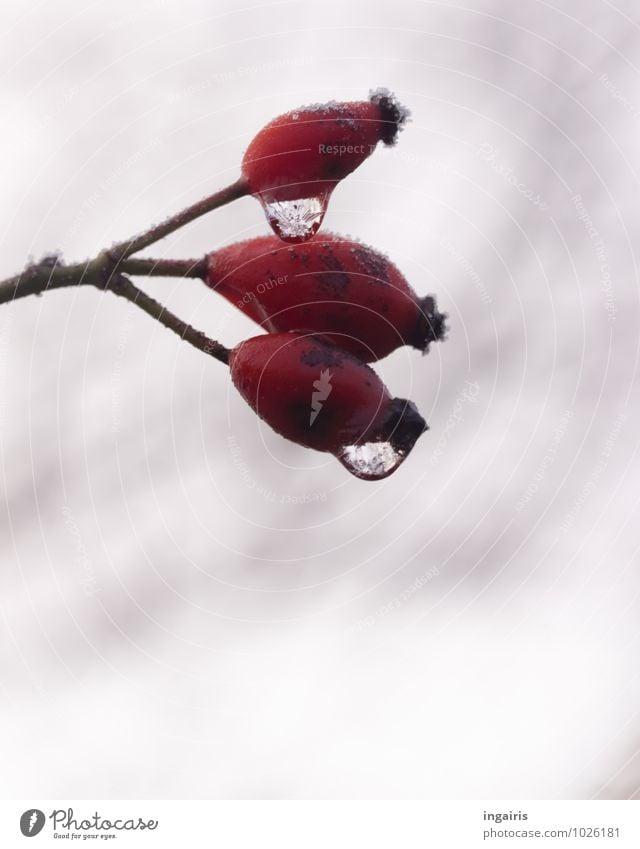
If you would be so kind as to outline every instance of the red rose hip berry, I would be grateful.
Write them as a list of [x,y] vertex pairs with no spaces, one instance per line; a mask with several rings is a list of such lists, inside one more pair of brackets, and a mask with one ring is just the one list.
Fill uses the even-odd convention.
[[324,334],[339,347],[366,362],[373,362],[401,346],[407,344],[426,352],[430,343],[443,338],[445,331],[445,315],[438,312],[434,296],[419,297],[393,263],[370,247],[335,235],[322,233],[300,245],[286,246],[275,236],[260,237],[225,247],[207,257],[207,283],[269,332],[297,330]]
[[399,130],[408,117],[408,111],[398,103],[393,95],[384,88],[371,93],[368,101],[326,103],[293,110],[273,120],[258,133],[247,148],[242,163],[242,173],[250,192],[260,200],[271,226],[281,239],[292,242],[303,241],[315,233],[321,225],[331,193],[339,181],[356,169],[373,152],[379,140],[388,145],[394,144]]
[[410,452],[419,437],[428,427],[412,402],[392,397],[380,379],[371,368],[322,337],[292,333],[277,333],[250,338],[231,351],[229,358],[232,379],[239,392],[256,413],[279,434],[296,443],[315,450],[332,453],[354,476],[367,480],[379,480],[394,472]]

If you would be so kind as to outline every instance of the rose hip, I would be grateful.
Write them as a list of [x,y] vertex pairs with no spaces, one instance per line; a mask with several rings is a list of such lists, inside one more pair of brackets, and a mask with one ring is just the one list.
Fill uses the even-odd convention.
[[278,117],[265,126],[249,144],[242,161],[242,173],[251,194],[259,198],[272,227],[279,237],[286,241],[304,241],[317,231],[323,219],[331,193],[339,181],[356,169],[373,151],[380,140],[389,146],[395,142],[398,132],[409,115],[388,90],[380,89],[371,93],[369,101],[333,102],[300,108]]
[[434,296],[419,297],[393,263],[383,255],[358,242],[323,232],[300,245],[286,247],[274,236],[256,238],[225,247],[208,255],[206,283],[268,331],[302,330],[325,334],[338,346],[367,362],[378,360],[402,345],[410,345],[426,352],[430,343],[444,337],[446,316],[438,312]]
[[321,337],[296,333],[277,333],[250,338],[232,350],[229,359],[232,380],[239,392],[256,413],[279,434],[296,443],[319,451],[333,453],[354,476],[368,480],[378,480],[391,474],[404,460],[427,425],[411,402],[392,397],[380,379],[371,368]]

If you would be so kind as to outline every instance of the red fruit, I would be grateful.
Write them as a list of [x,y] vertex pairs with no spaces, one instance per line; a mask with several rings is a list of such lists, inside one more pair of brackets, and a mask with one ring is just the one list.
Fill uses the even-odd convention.
[[232,380],[241,394],[254,411],[279,434],[305,447],[334,454],[351,473],[362,479],[377,480],[388,476],[401,464],[427,426],[412,402],[392,397],[382,382],[371,368],[322,337],[292,333],[278,333],[258,336],[245,341],[231,351],[229,358]]
[[386,89],[380,89],[371,93],[369,101],[319,104],[294,110],[273,120],[260,131],[249,145],[242,161],[242,172],[251,193],[259,198],[274,231],[285,241],[303,241],[315,233],[321,224],[330,195],[338,182],[357,168],[373,151],[380,140],[389,145],[394,143],[399,130],[409,114]]
[[300,330],[325,334],[335,344],[366,362],[376,361],[404,344],[426,351],[430,343],[443,338],[445,315],[438,313],[434,296],[418,297],[401,273],[387,258],[365,245],[330,234],[318,235],[295,247],[285,246],[274,236],[260,237],[223,248],[208,256],[207,283],[269,332]]

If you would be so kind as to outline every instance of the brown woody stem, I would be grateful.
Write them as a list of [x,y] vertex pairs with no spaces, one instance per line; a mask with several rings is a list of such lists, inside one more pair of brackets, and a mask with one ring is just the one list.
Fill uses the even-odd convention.
[[118,269],[124,273],[132,275],[147,276],[204,278],[206,277],[207,263],[206,258],[184,260],[141,258],[133,257],[124,260],[118,265]]
[[198,260],[184,260],[135,258],[131,256],[201,216],[248,194],[249,190],[244,178],[240,178],[236,182],[200,201],[137,236],[114,245],[91,260],[67,266],[59,256],[54,255],[43,258],[40,262],[29,265],[23,272],[0,282],[0,304],[55,289],[80,285],[92,285],[102,290],[109,290],[137,305],[152,317],[198,349],[224,363],[228,362],[229,349],[184,322],[151,297],[135,286],[125,274],[152,276],[171,276],[204,278],[206,274],[206,257]]
[[148,314],[196,348],[222,362],[227,364],[230,350],[218,342],[213,340],[180,319],[168,310],[164,306],[137,287],[125,275],[117,274],[109,283],[107,288],[116,294],[127,299],[138,306]]
[[109,253],[116,261],[120,261],[140,251],[194,220],[213,210],[223,206],[248,194],[249,189],[244,179],[240,178],[236,182],[196,203],[132,239],[118,243],[109,249]]
[[[21,274],[0,283],[0,304],[31,295],[39,295],[48,290],[81,285],[92,285],[104,291],[110,291],[130,301],[199,350],[224,363],[228,362],[229,349],[181,320],[157,301],[135,286],[127,277],[115,270],[109,254],[103,253],[88,263],[66,266],[53,257],[47,258],[38,264],[30,266]],[[194,267],[191,261],[189,267]]]
[[66,266],[56,257],[46,257],[40,263],[28,266],[24,271],[19,274],[0,282],[0,304],[8,302],[31,295],[39,295],[45,291],[70,286],[96,283],[96,269],[91,262]]

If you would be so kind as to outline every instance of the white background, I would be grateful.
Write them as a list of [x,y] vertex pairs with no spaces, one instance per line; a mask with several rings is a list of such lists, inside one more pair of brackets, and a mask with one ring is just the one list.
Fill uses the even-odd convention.
[[[427,356],[403,348],[377,366],[394,394],[414,399],[432,427],[397,474],[374,485],[351,478],[335,460],[286,442],[262,425],[230,386],[227,370],[190,348],[127,303],[91,290],[62,290],[0,308],[0,680],[2,702],[0,796],[30,798],[628,798],[640,794],[638,502],[638,220],[640,11],[630,0],[411,2],[105,2],[4,2],[0,12],[1,152],[0,272],[4,277],[49,251],[77,261],[237,179],[241,154],[256,131],[275,115],[309,102],[365,98],[370,88],[387,85],[414,115],[393,151],[380,149],[335,191],[324,226],[386,250],[419,293],[435,292],[450,317],[450,338]],[[231,346],[257,329],[197,281],[154,280],[141,283],[185,319]],[[187,258],[268,230],[258,203],[249,197],[199,220],[148,254]]]

